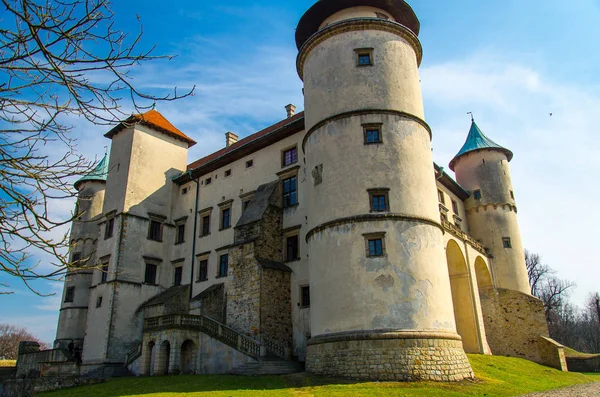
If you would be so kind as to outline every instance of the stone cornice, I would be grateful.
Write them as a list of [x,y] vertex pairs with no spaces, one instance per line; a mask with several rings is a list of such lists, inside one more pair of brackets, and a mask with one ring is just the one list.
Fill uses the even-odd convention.
[[432,339],[451,340],[461,341],[462,339],[458,334],[448,331],[425,331],[409,330],[405,331],[391,330],[372,330],[368,331],[354,331],[330,334],[315,336],[308,341],[308,345],[315,345],[329,343],[349,341],[372,340],[403,339],[415,339],[428,340]]
[[505,210],[507,206],[509,210],[510,211],[514,211],[516,214],[518,211],[516,205],[509,203],[503,202],[505,203],[490,203],[480,204],[476,206],[464,209],[468,213],[472,213],[476,212],[477,213],[481,210],[486,211],[490,208],[492,208],[496,211],[499,207]]
[[343,218],[341,218],[327,222],[315,227],[308,232],[306,236],[307,243],[311,237],[316,233],[338,226],[346,224],[371,222],[372,221],[385,221],[389,220],[396,221],[406,221],[424,224],[438,228],[444,233],[444,228],[438,221],[426,218],[415,216],[400,214],[387,213],[385,214],[366,214]]
[[381,19],[371,18],[355,18],[338,22],[330,25],[318,31],[306,41],[299,51],[297,59],[297,71],[301,80],[304,80],[303,71],[303,67],[309,52],[322,42],[332,37],[342,33],[365,30],[375,30],[388,32],[396,34],[400,36],[408,42],[414,48],[418,67],[421,63],[423,54],[421,44],[417,36],[408,28],[396,22]]
[[306,149],[305,146],[308,139],[316,130],[334,121],[357,116],[383,114],[396,116],[414,121],[424,127],[429,134],[430,139],[432,139],[432,132],[430,127],[424,120],[417,116],[405,112],[388,109],[360,109],[341,113],[331,116],[317,123],[309,130],[308,130],[303,139],[302,146],[303,152],[306,153]]

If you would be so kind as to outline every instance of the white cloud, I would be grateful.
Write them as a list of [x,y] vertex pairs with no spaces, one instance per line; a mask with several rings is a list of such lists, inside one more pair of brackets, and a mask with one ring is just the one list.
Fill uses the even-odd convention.
[[573,293],[574,302],[581,304],[589,292],[597,291],[600,271],[595,253],[595,226],[600,220],[600,215],[594,209],[595,200],[600,194],[600,189],[594,177],[600,165],[600,137],[597,133],[600,126],[596,111],[600,108],[600,96],[595,89],[552,80],[531,67],[483,54],[477,54],[469,58],[423,68],[421,71],[427,118],[433,129],[436,162],[445,166],[464,143],[469,126],[468,111],[474,112],[478,124],[489,137],[516,153],[511,169],[519,210],[519,218],[524,245],[529,249],[542,255],[545,262],[559,272],[559,277],[575,281],[579,287]]

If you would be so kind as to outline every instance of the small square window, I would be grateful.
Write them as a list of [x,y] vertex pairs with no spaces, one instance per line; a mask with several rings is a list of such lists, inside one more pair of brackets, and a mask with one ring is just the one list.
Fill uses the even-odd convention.
[[219,265],[219,269],[217,277],[227,277],[228,273],[228,254],[225,254],[220,256]]
[[299,237],[300,236],[296,235],[286,237],[286,261],[289,262],[295,261],[300,259],[299,252]]
[[383,250],[383,239],[379,238],[377,239],[369,239],[368,241],[368,245],[369,249],[368,256],[373,257],[383,256],[384,255]]
[[177,225],[177,232],[175,245],[183,244],[184,243],[185,233],[185,224],[181,224]]
[[103,297],[101,296],[99,296],[96,301],[96,308],[100,308],[102,305],[103,301]]
[[79,263],[81,260],[81,253],[77,252],[75,253],[73,253],[72,256],[71,265],[76,267],[82,265]]
[[182,195],[186,195],[188,192],[189,188],[187,187],[186,187],[182,189]]
[[111,219],[108,219],[105,225],[105,231],[104,238],[105,240],[110,238],[113,237],[114,222],[114,218],[109,218]]
[[297,193],[297,177],[296,176],[289,178],[282,180],[283,188],[283,207],[285,208],[293,206],[298,204]]
[[373,65],[373,49],[371,48],[366,48],[362,49],[355,49],[357,66],[369,66]]
[[310,307],[310,290],[309,286],[301,286],[300,289],[300,307],[302,308],[306,308]]
[[293,164],[297,162],[297,148],[295,147],[288,150],[283,151],[282,154],[282,166],[284,167]]
[[157,271],[158,265],[154,264],[147,263],[145,268],[144,283],[150,285],[156,285],[157,277]]
[[453,200],[452,201],[452,206],[454,214],[458,214],[459,213],[459,209],[457,201]]
[[158,241],[158,242],[162,241],[162,223],[156,220],[151,220],[150,222],[148,234],[148,238],[149,240]]
[[382,143],[382,136],[381,123],[376,125],[363,125],[364,141],[365,145],[372,144],[377,144]]
[[183,268],[182,266],[177,266],[179,267],[175,267],[174,272],[174,281],[173,285],[175,286],[179,286],[182,284]]
[[482,196],[481,190],[476,190],[473,192],[473,196],[475,200],[479,200],[483,197]]
[[230,169],[228,170],[226,170],[224,176],[225,174],[225,178],[230,177],[232,174],[232,170]]
[[206,179],[205,182],[205,186],[209,186],[208,185],[212,184],[212,178],[210,177]]
[[445,196],[443,191],[438,189],[438,199],[439,203],[444,204],[445,204]]
[[503,247],[507,249],[513,248],[512,247],[511,239],[509,237],[505,237],[501,240],[503,240]]
[[221,230],[230,228],[231,226],[231,208],[223,208],[221,212]]
[[108,278],[108,276],[109,264],[107,263],[101,265],[101,283],[106,283]]
[[68,287],[66,290],[64,303],[70,303],[74,302],[74,299],[75,287]]
[[254,164],[253,160],[250,160],[246,161],[246,168],[249,169],[247,168],[252,168]]
[[201,233],[200,235],[201,237],[206,236],[210,234],[210,214],[208,215],[202,216],[202,220]]
[[202,259],[204,260],[200,260],[199,264],[198,281],[204,281],[208,280],[208,259]]

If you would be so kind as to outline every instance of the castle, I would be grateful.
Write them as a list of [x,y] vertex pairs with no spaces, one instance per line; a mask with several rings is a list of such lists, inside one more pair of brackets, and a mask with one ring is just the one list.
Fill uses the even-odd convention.
[[226,147],[188,165],[187,150],[197,143],[155,110],[128,118],[105,135],[112,140],[111,151],[90,174],[78,181],[77,219],[73,222],[71,262],[90,267],[66,277],[55,346],[58,350],[72,343],[82,352],[81,374],[112,376],[124,368],[141,375],[188,373],[242,373],[250,368],[259,371],[272,361],[285,371],[302,362],[310,373],[359,379],[451,381],[474,377],[466,353],[516,356],[564,369],[563,348],[549,338],[541,301],[531,296],[517,219],[517,204],[508,166],[513,153],[488,138],[473,120],[466,142],[450,164],[457,181],[433,162],[431,151],[432,132],[425,120],[418,70],[422,58],[418,18],[403,0],[320,0],[302,16],[296,31],[298,73],[304,84],[305,112],[295,114],[295,106],[287,105],[288,118],[241,140],[233,133],[226,133]]

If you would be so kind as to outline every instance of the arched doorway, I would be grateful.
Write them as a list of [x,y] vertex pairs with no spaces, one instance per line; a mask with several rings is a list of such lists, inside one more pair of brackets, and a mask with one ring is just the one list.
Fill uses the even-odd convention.
[[156,348],[155,350],[155,345],[154,341],[150,341],[144,346],[144,350],[143,355],[144,355],[143,362],[143,366],[141,372],[142,376],[152,376],[154,373],[154,359]]
[[181,374],[195,374],[196,370],[197,348],[195,343],[191,340],[186,340],[181,347],[180,364]]
[[170,355],[170,351],[171,349],[169,341],[163,341],[160,346],[158,352],[155,365],[155,369],[154,373],[157,375],[166,375],[169,373]]
[[477,256],[475,263],[475,268],[477,280],[478,287],[480,296],[487,296],[493,288],[493,283],[491,275],[487,265],[481,256]]
[[464,256],[457,243],[451,240],[448,244],[446,250],[446,254],[449,271],[454,311],[457,328],[457,331],[462,338],[464,350],[468,353],[481,353],[480,349],[475,314],[475,310],[467,265]]

